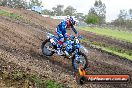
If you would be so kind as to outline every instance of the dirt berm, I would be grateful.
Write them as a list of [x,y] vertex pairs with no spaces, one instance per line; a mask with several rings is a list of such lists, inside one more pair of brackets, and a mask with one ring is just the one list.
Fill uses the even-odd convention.
[[[67,85],[67,87],[78,88],[132,88],[132,82],[126,83],[105,84],[95,83],[88,83],[81,86],[77,85],[73,76],[73,69],[71,65],[71,61],[55,55],[51,57],[47,57],[43,56],[40,48],[41,44],[46,37],[45,36],[45,32],[51,32],[53,33],[58,21],[49,18],[45,18],[41,16],[41,15],[31,11],[20,9],[12,9],[5,7],[0,7],[1,10],[4,10],[10,13],[14,13],[22,17],[19,19],[17,19],[2,15],[0,15],[0,56],[6,56],[6,58],[4,58],[5,61],[14,63],[22,67],[27,68],[33,71],[35,71],[39,74],[43,75],[48,78],[54,80],[58,83],[61,83]],[[115,56],[110,55],[106,53],[90,48],[86,46],[89,51],[87,55],[89,63],[88,73],[91,74],[129,74],[132,78],[132,62],[128,60],[125,60]],[[62,62],[66,62],[65,64]]]

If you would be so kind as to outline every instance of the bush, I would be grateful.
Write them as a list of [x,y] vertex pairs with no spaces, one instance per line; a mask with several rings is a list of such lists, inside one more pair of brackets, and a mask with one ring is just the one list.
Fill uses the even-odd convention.
[[93,13],[89,14],[86,16],[85,22],[88,24],[98,24],[99,22],[99,17],[95,14],[91,14]]

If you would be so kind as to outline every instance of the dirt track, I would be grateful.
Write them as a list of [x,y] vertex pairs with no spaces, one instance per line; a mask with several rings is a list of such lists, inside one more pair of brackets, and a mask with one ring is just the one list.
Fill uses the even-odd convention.
[[[0,56],[5,55],[6,56],[5,60],[8,62],[12,62],[17,64],[21,66],[33,70],[31,71],[36,71],[40,74],[44,75],[44,76],[54,80],[60,83],[66,84],[68,87],[79,88],[132,88],[132,83],[122,84],[95,84],[89,83],[91,84],[86,84],[82,86],[78,86],[75,81],[73,75],[73,71],[70,60],[68,60],[58,57],[55,55],[51,57],[46,57],[42,55],[40,47],[43,40],[45,39],[44,34],[47,31],[53,32],[55,27],[57,23],[56,21],[52,22],[52,20],[48,18],[44,18],[41,16],[32,12],[30,12],[23,10],[14,10],[16,14],[21,14],[26,19],[30,19],[31,23],[28,24],[22,21],[18,21],[16,20],[12,21],[12,19],[7,17],[0,16]],[[87,70],[89,74],[129,74],[132,78],[132,62],[121,59],[118,57],[113,56],[106,53],[104,53],[94,49],[90,49],[87,45],[89,52],[87,55],[89,59],[89,69]],[[9,11],[12,11],[12,9],[4,8],[2,7],[0,8],[5,9]],[[64,59],[68,63],[63,64]],[[89,35],[85,37],[89,38]]]

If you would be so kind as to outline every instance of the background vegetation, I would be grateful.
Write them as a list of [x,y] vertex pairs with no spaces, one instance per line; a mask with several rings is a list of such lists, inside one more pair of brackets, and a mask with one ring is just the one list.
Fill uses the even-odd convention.
[[[132,31],[132,11],[131,7],[128,11],[123,9],[121,10],[120,11],[120,12],[117,19],[113,20],[113,21],[108,23],[107,21],[106,23],[106,10],[107,6],[100,0],[96,0],[95,2],[88,12],[89,13],[85,15],[82,13],[78,13],[76,9],[74,7],[70,6],[67,6],[64,10],[64,5],[60,5],[60,4],[52,8],[52,10],[44,9],[42,12],[42,14],[46,15],[57,16],[67,16],[65,15],[75,16],[78,20],[82,22],[82,21],[87,22],[85,23],[92,25],[90,24],[95,25],[104,26],[104,24],[108,26],[113,26],[121,28],[125,28],[122,30],[127,30]],[[0,6],[7,6],[13,8],[18,8],[31,9],[32,6],[42,6],[42,1],[40,0],[31,0],[28,2],[27,2],[24,0],[0,0]]]
[[95,33],[99,35],[103,35],[107,37],[108,37],[119,40],[132,43],[132,38],[131,40],[132,36],[132,33],[130,32],[123,31],[115,30],[107,29],[103,28],[99,28],[93,27],[95,28],[85,27],[79,27],[79,29],[80,29],[91,32]]

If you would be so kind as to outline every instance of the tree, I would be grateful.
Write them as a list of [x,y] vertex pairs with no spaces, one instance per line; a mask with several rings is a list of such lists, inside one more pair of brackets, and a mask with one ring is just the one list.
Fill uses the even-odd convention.
[[11,7],[16,8],[26,8],[26,2],[23,0],[12,0],[11,3]]
[[89,14],[85,16],[85,22],[88,24],[98,24],[99,23],[99,19],[98,15],[97,15],[93,13],[89,13]]
[[97,13],[93,7],[91,9],[90,7],[89,13],[96,14],[97,16]]
[[103,4],[101,0],[98,1],[95,1],[93,9],[94,9],[96,13],[99,17],[99,22],[100,24],[105,23],[106,15],[106,7],[104,3]]
[[60,16],[63,14],[63,7],[65,6],[61,5],[57,5],[57,7],[53,7],[52,9],[55,15]]
[[120,10],[120,12],[117,19],[115,20],[115,24],[121,26],[125,25],[127,23],[125,22],[127,19],[127,12],[124,10]]
[[113,25],[127,28],[131,28],[132,26],[132,21],[130,17],[131,13],[129,9],[129,14],[128,11],[124,10],[120,10],[120,12],[117,19],[112,22]]
[[98,24],[100,20],[100,18],[93,7],[91,8],[90,9],[88,15],[85,16],[85,22],[88,24]]
[[126,20],[127,18],[127,11],[125,10],[120,10],[120,12],[118,16],[118,19],[121,19]]
[[68,6],[64,11],[64,15],[71,15],[69,16],[75,15],[76,11],[77,10],[72,7],[73,6]]
[[124,28],[125,29],[127,29],[132,30],[132,9],[127,10],[129,11],[125,10],[120,10],[120,12],[117,19],[116,19],[112,22],[110,23],[113,25]]
[[23,0],[1,0],[1,1],[0,5],[4,6],[8,6],[12,8],[26,8],[27,7],[27,3]]
[[54,12],[47,9],[46,9],[42,11],[42,14],[47,15],[55,16],[53,15],[55,15]]
[[31,9],[33,6],[41,6],[42,5],[42,1],[38,0],[30,0],[29,8]]
[[7,4],[7,0],[0,0],[0,6],[6,6]]
[[88,15],[86,15],[85,20],[86,23],[98,24],[96,23],[101,24],[105,23],[106,15],[106,7],[104,3],[103,4],[101,0],[96,1],[98,0],[96,0],[94,4],[94,7],[90,8]]
[[129,9],[129,12],[130,20],[132,20],[132,9]]
[[76,13],[75,16],[79,21],[84,21],[84,14],[82,13]]

